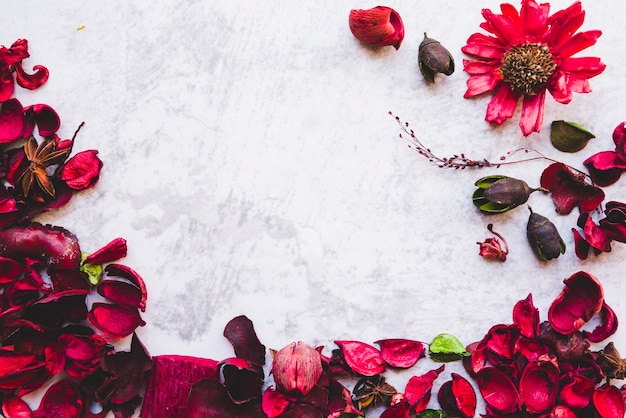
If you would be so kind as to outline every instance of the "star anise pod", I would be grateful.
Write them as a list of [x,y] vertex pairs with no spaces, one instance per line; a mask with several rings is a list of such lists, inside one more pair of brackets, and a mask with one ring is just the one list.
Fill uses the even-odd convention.
[[397,390],[392,386],[387,383],[382,375],[378,375],[376,376],[364,378],[358,381],[353,390],[354,397],[353,399],[357,404],[357,409],[362,409],[369,406],[375,407],[387,404],[392,396],[397,393]]
[[598,352],[597,364],[602,368],[608,378],[622,379],[626,378],[626,359],[622,359],[620,353],[615,347],[613,342],[609,342],[606,347]]
[[29,165],[19,179],[18,182],[22,189],[24,196],[36,201],[42,202],[49,198],[55,198],[55,190],[51,179],[46,170],[46,168],[53,165],[63,163],[71,151],[68,147],[57,151],[55,139],[50,138],[44,139],[39,145],[35,138],[31,136],[24,145],[24,152]]

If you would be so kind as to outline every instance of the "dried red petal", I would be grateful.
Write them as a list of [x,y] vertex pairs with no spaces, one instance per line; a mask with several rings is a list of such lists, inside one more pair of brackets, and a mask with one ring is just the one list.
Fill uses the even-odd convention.
[[146,393],[141,412],[141,417],[159,418],[182,417],[186,408],[189,395],[193,384],[206,378],[217,382],[217,361],[203,358],[174,355],[153,356],[153,366],[146,389]]
[[[136,290],[130,287],[126,289],[129,293],[132,300],[133,301],[131,305],[139,308],[143,312],[145,312],[147,297],[147,289],[141,276],[133,269],[125,265],[114,263],[106,266],[104,270],[106,277],[103,281],[107,281],[111,278],[116,276],[125,279],[138,289],[139,289],[140,297],[138,297]],[[119,298],[128,299],[128,297],[123,295],[123,292],[117,295]],[[108,296],[113,296],[110,292]]]
[[489,407],[500,413],[507,414],[511,414],[520,410],[521,400],[520,396],[516,387],[509,375],[493,366],[486,366],[477,373],[476,378],[480,393]]
[[547,418],[577,418],[578,416],[575,412],[566,406],[562,405],[558,405],[554,407],[550,413]]
[[578,258],[582,260],[588,259],[589,252],[590,246],[581,235],[577,229],[573,228],[572,227],[573,237],[574,235],[575,252]]
[[281,415],[292,403],[281,393],[272,389],[273,388],[269,388],[263,393],[262,400],[262,407],[263,411],[267,416],[269,418],[275,418]]
[[394,10],[385,6],[378,6],[371,9],[363,10],[354,9],[350,11],[349,18],[349,23],[350,29],[353,35],[362,42],[372,46],[384,46],[393,45],[396,50],[399,48],[404,37],[404,28],[402,20],[399,14]]
[[15,396],[7,396],[2,403],[2,414],[7,418],[32,418],[32,412],[28,404],[19,397]]
[[44,104],[36,104],[24,108],[24,114],[26,125],[21,135],[26,138],[31,136],[35,125],[38,127],[39,134],[43,137],[53,137],[60,127],[60,119],[56,111],[51,106]]
[[548,311],[548,319],[551,326],[556,332],[566,335],[573,333],[579,329],[596,314],[601,310],[603,303],[603,291],[602,286],[598,279],[590,274],[580,270],[564,280],[565,286],[563,290],[552,303]]
[[64,228],[34,223],[24,225],[12,226],[0,229],[0,255],[16,259],[28,257],[44,261],[50,268],[67,269],[77,269],[81,260],[81,252],[76,236]]
[[2,257],[0,255],[0,284],[4,285],[10,283],[19,279],[22,273],[22,270],[18,262],[10,258]]
[[490,353],[504,359],[512,359],[516,353],[517,349],[517,342],[519,338],[519,331],[515,326],[501,324],[497,324],[490,329],[484,339],[486,346]]
[[122,338],[131,335],[138,326],[144,326],[145,322],[141,318],[137,309],[124,307],[119,305],[104,303],[94,303],[88,314],[88,317],[92,325],[109,336],[115,338]]
[[372,346],[362,342],[350,340],[335,340],[334,342],[341,348],[343,355],[348,366],[356,373],[366,376],[374,376],[381,373],[385,370],[385,363],[379,350]]
[[232,402],[239,404],[248,402],[254,399],[261,398],[264,378],[264,374],[260,365],[245,359],[236,357],[238,358],[229,358],[221,361],[218,366],[218,373],[221,382],[225,387]]
[[559,369],[551,362],[532,362],[525,367],[519,382],[519,393],[527,412],[534,413],[540,413],[545,412],[553,408],[555,404],[559,387]]
[[626,204],[614,201],[609,201],[605,207],[605,211],[606,217],[599,222],[600,227],[604,232],[608,239],[626,243]]
[[317,383],[323,371],[320,354],[314,349],[301,341],[297,343],[293,342],[276,353],[274,357],[271,371],[273,375],[278,390],[286,394],[291,394],[294,392],[304,395],[310,392]]
[[224,329],[224,335],[229,341],[233,347],[236,355],[241,358],[248,360],[260,365],[265,364],[265,347],[258,338],[254,329],[252,321],[245,316],[241,315],[230,320],[226,325]]
[[458,417],[465,417],[470,418],[474,416],[477,403],[476,395],[472,386],[465,378],[455,373],[451,373],[452,380],[448,381],[441,386],[438,395],[438,401],[441,407],[448,415]]
[[622,166],[626,164],[618,155],[616,152],[610,151],[604,151],[595,154],[585,160],[583,163],[587,168],[593,183],[601,187],[605,187],[615,183],[619,180],[623,171]]
[[599,251],[606,252],[610,252],[611,250],[610,240],[607,236],[603,229],[596,225],[591,216],[587,216],[584,226],[584,237],[586,242],[592,247]]
[[[130,307],[139,308],[142,306],[142,294],[140,289],[134,285],[124,281],[107,279],[109,280],[102,280],[98,283],[97,290],[98,293],[116,304],[123,305]],[[143,299],[143,310],[145,310],[145,299]]]
[[22,87],[27,89],[32,90],[36,89],[42,85],[47,81],[49,76],[49,72],[47,68],[41,65],[35,65],[33,68],[34,73],[30,74],[26,73],[23,68],[21,63],[16,63],[15,67],[16,71],[16,80],[18,84]]
[[71,188],[75,190],[83,190],[94,186],[99,179],[100,172],[103,166],[103,162],[97,157],[98,150],[86,150],[78,153],[68,160],[63,167],[61,171],[60,178]]
[[0,143],[9,143],[21,138],[25,123],[24,116],[24,110],[21,104],[17,99],[14,98],[0,103]]
[[410,405],[406,402],[400,402],[389,407],[381,414],[380,418],[409,418],[411,417],[410,413],[411,409]]
[[[241,404],[237,404],[233,403],[224,387],[217,381],[210,379],[202,379],[194,383],[188,397],[185,414],[180,416],[188,418],[222,417],[255,418],[264,417],[261,402],[249,402]],[[157,418],[157,416],[151,416],[151,418]]]
[[39,408],[33,412],[32,418],[63,417],[80,417],[83,409],[83,402],[82,397],[77,387],[68,379],[64,379],[50,386],[42,398]]
[[585,176],[581,173],[573,173],[564,163],[553,163],[545,169],[541,176],[541,187],[547,189],[551,192],[553,200],[556,206],[557,213],[566,214],[570,213],[575,206],[578,206],[582,212],[588,212],[598,207],[603,200],[605,195],[602,189],[585,182]]
[[480,341],[472,343],[467,346],[466,349],[472,355],[468,356],[462,358],[464,367],[470,376],[475,377],[475,374],[481,369],[486,366],[487,361],[486,352],[485,354],[486,346],[485,340]]
[[103,348],[106,344],[106,340],[101,337],[96,335],[84,336],[80,336],[72,334],[63,334],[57,339],[57,343],[62,349],[66,359],[65,364],[65,370],[69,377],[81,380],[96,370],[99,366],[100,359]]
[[431,370],[420,376],[414,376],[410,378],[405,388],[405,399],[411,406],[411,411],[416,412],[420,412],[426,409],[431,396],[432,387],[434,382],[437,378],[445,369],[445,364],[436,369]]
[[616,386],[605,384],[595,390],[592,398],[595,408],[602,418],[623,418],[625,413],[625,405],[624,396]]
[[85,258],[84,263],[95,265],[101,265],[127,256],[127,243],[125,239],[118,237]]
[[571,376],[566,376],[561,382],[561,389],[559,393],[559,397],[564,404],[571,408],[578,409],[585,408],[591,401],[595,388],[595,384],[589,377],[578,374]]
[[539,310],[533,305],[532,294],[529,294],[526,299],[518,301],[513,308],[513,324],[519,329],[520,334],[528,338],[534,338],[538,336],[540,328]]
[[408,368],[412,366],[421,358],[425,356],[425,347],[423,343],[418,341],[406,339],[386,339],[375,341],[380,347],[381,356],[388,365],[399,368]]
[[618,154],[622,159],[626,161],[626,122],[621,122],[623,123],[618,124],[614,130],[612,136],[612,138],[615,144],[615,149]]
[[600,342],[611,336],[617,331],[618,323],[618,318],[614,311],[605,302],[604,301],[600,312],[601,318],[601,323],[591,332],[583,331],[583,335],[590,341],[594,343]]

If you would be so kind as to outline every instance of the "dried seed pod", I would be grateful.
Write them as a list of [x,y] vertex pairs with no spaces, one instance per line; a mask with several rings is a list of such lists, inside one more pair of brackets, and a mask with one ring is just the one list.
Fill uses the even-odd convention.
[[565,253],[566,247],[555,226],[548,218],[533,212],[531,208],[529,207],[531,213],[527,225],[527,236],[530,244],[534,252],[538,255],[541,260],[546,261],[557,257],[561,254]]
[[448,76],[454,72],[455,66],[454,60],[449,51],[436,40],[428,37],[426,33],[424,33],[424,38],[419,47],[418,60],[419,69],[426,80],[430,82],[434,82],[436,73],[442,73]]
[[518,206],[526,202],[529,198],[530,194],[539,189],[530,188],[525,181],[500,175],[491,175],[479,179],[474,185],[478,187],[472,195],[473,202],[482,212],[490,214],[505,212]]

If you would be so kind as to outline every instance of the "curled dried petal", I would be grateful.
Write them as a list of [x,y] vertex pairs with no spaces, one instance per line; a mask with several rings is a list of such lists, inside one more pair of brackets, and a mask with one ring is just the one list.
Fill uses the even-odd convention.
[[470,418],[474,416],[477,402],[476,395],[472,386],[466,379],[455,373],[451,373],[452,379],[441,386],[438,395],[438,401],[442,409],[451,416],[460,417],[465,417]]
[[103,166],[103,162],[97,157],[98,150],[87,150],[78,153],[65,163],[60,174],[60,179],[64,181],[71,188],[75,190],[83,190],[93,187],[99,179],[100,172]]
[[480,392],[488,406],[499,413],[507,414],[511,414],[520,410],[521,400],[516,386],[511,379],[508,374],[497,368],[492,366],[487,366],[480,370],[476,376],[478,386]]
[[382,358],[389,366],[400,368],[408,368],[412,366],[421,358],[425,356],[425,347],[423,343],[418,341],[405,339],[385,339],[374,342],[379,345]]
[[617,331],[618,323],[618,317],[610,306],[603,302],[600,314],[601,318],[601,322],[592,332],[584,331],[582,332],[588,340],[594,343],[600,342],[611,336]]
[[515,305],[513,311],[513,321],[515,325],[519,330],[520,334],[528,338],[536,338],[539,334],[540,326],[539,313],[538,309],[533,305],[532,294],[529,294],[526,299],[518,301]]
[[574,375],[572,376],[568,376],[563,379],[561,383],[561,389],[559,393],[559,396],[562,402],[569,407],[577,409],[586,407],[591,401],[595,388],[595,384],[591,379],[586,376],[580,375]]
[[141,317],[137,309],[124,307],[119,305],[104,303],[94,303],[88,314],[89,320],[97,329],[114,338],[122,338],[131,335],[138,326],[144,326],[145,322]]
[[422,412],[427,406],[431,396],[431,392],[434,382],[437,378],[445,369],[445,365],[443,365],[438,368],[430,371],[420,376],[414,376],[409,379],[405,389],[405,399],[411,406],[411,410],[414,412]]
[[127,256],[127,243],[125,239],[118,237],[113,240],[98,250],[92,253],[84,259],[84,263],[95,265],[101,265]]
[[252,321],[245,316],[241,315],[230,320],[225,327],[224,331],[224,335],[231,343],[237,356],[244,359],[249,360],[257,364],[261,365],[265,364],[265,346],[259,340],[254,329]]
[[625,413],[625,404],[623,395],[617,387],[605,384],[596,389],[592,397],[593,403],[602,418],[623,418]]
[[552,409],[555,404],[559,387],[559,371],[553,362],[534,362],[528,364],[524,369],[519,382],[519,393],[527,412],[534,413],[541,413]]
[[[129,294],[135,294],[134,299],[133,297],[134,302],[130,304],[139,308],[143,312],[145,312],[147,297],[147,289],[145,283],[140,275],[133,269],[125,265],[114,263],[106,266],[104,270],[107,277],[107,279],[116,276],[120,277],[126,280],[136,287],[139,291],[139,295],[134,288],[128,287]],[[119,297],[124,297],[120,293]]]
[[362,342],[350,340],[336,340],[335,342],[341,349],[347,365],[356,373],[366,376],[373,376],[382,373],[385,369],[385,363],[379,351],[374,347]]
[[588,212],[598,207],[605,197],[604,192],[599,188],[586,182],[585,177],[582,173],[573,173],[568,166],[562,163],[553,163],[545,169],[541,176],[541,187],[547,189],[552,193],[552,197],[555,204],[557,213],[565,214],[569,214],[575,206],[578,206],[582,212]]
[[0,103],[0,143],[7,143],[12,142],[22,137],[22,132],[25,125],[24,110],[21,104],[17,99],[14,98]]
[[39,408],[33,412],[33,418],[56,417],[79,417],[83,409],[83,402],[82,397],[77,387],[68,379],[64,379],[54,384],[47,390],[42,399]]
[[404,28],[402,20],[399,14],[394,10],[388,7],[382,6],[378,6],[371,9],[364,10],[358,9],[351,10],[349,16],[349,24],[352,34],[363,43],[373,46],[385,46],[392,45],[397,50],[400,46],[404,37]]
[[603,291],[602,286],[597,278],[586,272],[580,271],[567,278],[564,280],[565,286],[563,290],[552,303],[548,311],[548,319],[551,326],[556,332],[566,335],[573,333],[579,329],[596,314],[601,310],[603,303]]

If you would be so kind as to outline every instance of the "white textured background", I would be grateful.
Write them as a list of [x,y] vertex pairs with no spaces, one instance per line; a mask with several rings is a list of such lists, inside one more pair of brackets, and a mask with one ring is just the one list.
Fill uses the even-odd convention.
[[[81,120],[86,122],[74,150],[97,148],[105,165],[98,186],[75,197],[66,208],[38,220],[63,225],[77,234],[85,251],[93,251],[119,235],[129,240],[129,255],[123,262],[142,274],[150,291],[145,326],[137,332],[152,355],[175,353],[223,359],[233,354],[221,331],[228,320],[242,313],[250,317],[263,344],[276,350],[295,340],[332,347],[334,339],[412,338],[428,342],[440,332],[453,333],[466,344],[481,338],[494,323],[510,323],[513,304],[531,293],[544,321],[548,306],[562,288],[562,279],[584,269],[602,280],[608,302],[621,319],[626,318],[625,246],[615,242],[612,252],[580,262],[574,254],[572,233],[578,213],[559,217],[549,196],[534,194],[529,201],[535,211],[551,218],[568,244],[566,255],[547,263],[537,261],[524,236],[528,213],[525,207],[493,218],[480,214],[470,202],[476,179],[488,174],[516,176],[537,187],[546,161],[490,169],[453,171],[436,168],[407,147],[389,110],[411,123],[420,138],[440,156],[463,152],[472,157],[495,159],[507,151],[527,145],[578,168],[593,153],[614,148],[610,133],[626,116],[622,99],[626,93],[624,4],[616,0],[583,2],[588,15],[583,30],[600,28],[604,33],[597,45],[581,54],[600,56],[607,65],[606,72],[590,81],[594,93],[576,96],[567,107],[548,99],[542,132],[524,139],[517,124],[519,115],[498,129],[483,121],[489,97],[463,100],[467,75],[463,72],[461,47],[482,21],[481,8],[498,9],[499,1],[390,1],[382,4],[395,8],[404,20],[407,35],[400,49],[371,49],[360,44],[349,31],[348,14],[351,8],[371,8],[379,3],[362,1],[135,1],[107,1],[4,1],[1,44],[8,46],[19,37],[29,39],[31,57],[23,63],[28,70],[38,63],[47,66],[52,74],[47,84],[36,92],[15,91],[22,104],[46,103],[56,108],[62,119],[61,136],[70,137]],[[417,69],[417,50],[425,31],[449,49],[456,60],[457,72],[428,86]],[[579,122],[598,136],[582,151],[573,155],[557,152],[549,143],[550,122],[557,119]],[[489,222],[506,237],[512,250],[505,264],[479,258],[476,242],[486,239]],[[407,372],[386,374],[400,392],[410,376],[436,367],[426,359]],[[605,189],[608,200],[626,201],[626,179]],[[626,332],[620,329],[612,339],[626,353]],[[460,365],[452,363],[435,384],[435,391]],[[553,11],[570,6],[570,1],[553,0]]]

